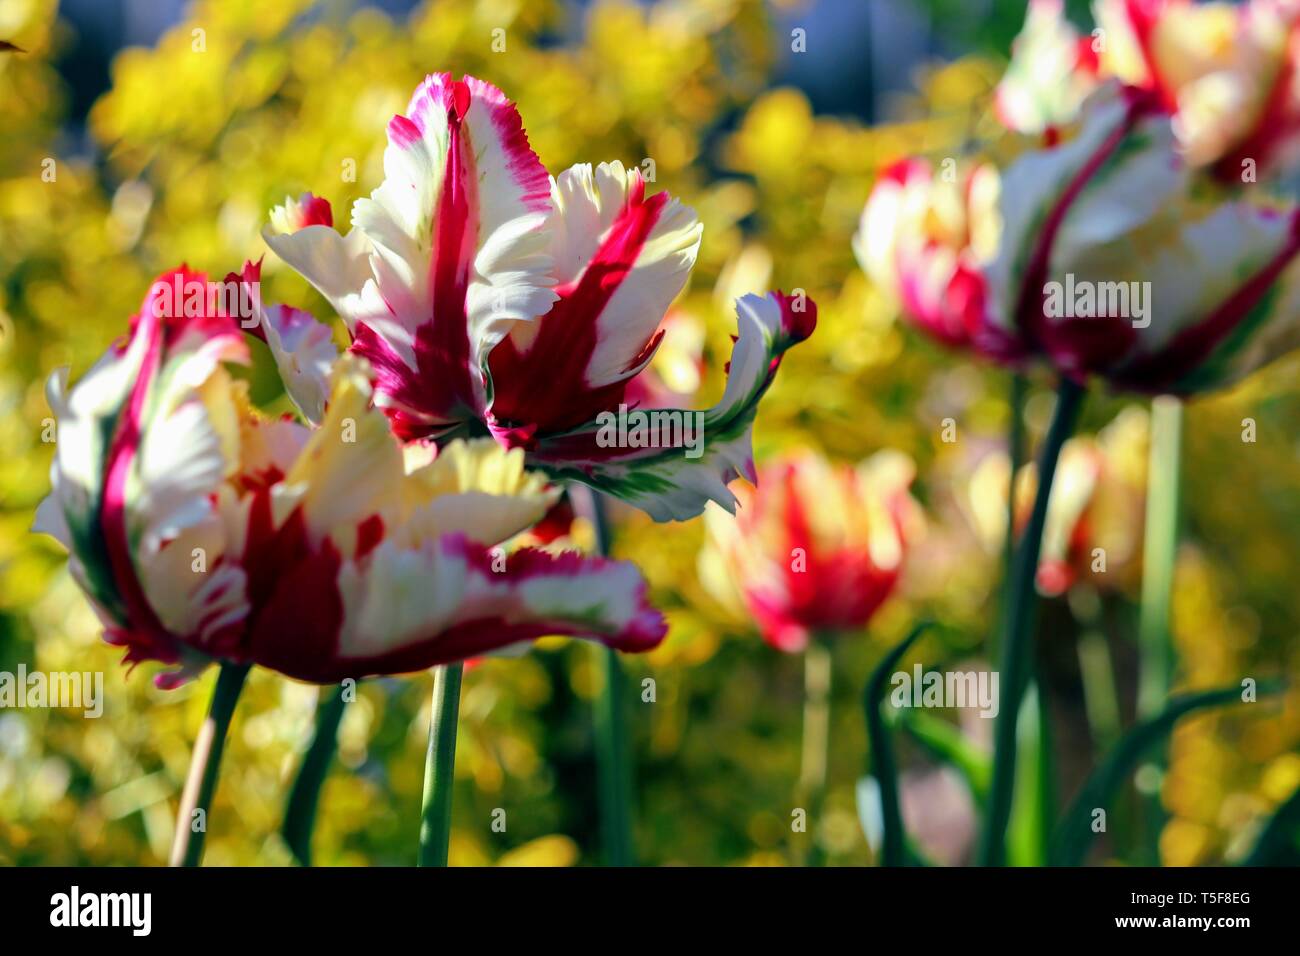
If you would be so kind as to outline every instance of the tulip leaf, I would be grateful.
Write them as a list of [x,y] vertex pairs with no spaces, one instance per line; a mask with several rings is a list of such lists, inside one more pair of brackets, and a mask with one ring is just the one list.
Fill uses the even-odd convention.
[[[1011,862],[1016,865],[1040,865],[1046,854],[1054,804],[1054,765],[1045,714],[1039,710],[1037,687],[1031,685],[1022,704],[1018,727],[1018,741],[1023,760],[1017,770],[1017,788],[1009,837]],[[961,775],[977,808],[983,810],[986,804],[992,769],[991,756],[973,743],[952,723],[917,709],[897,709],[889,715],[890,725],[903,730],[934,758],[956,769]]]
[[961,774],[977,806],[982,807],[986,801],[991,773],[991,757],[965,737],[957,726],[941,718],[914,708],[892,710],[890,717],[891,725],[900,728],[933,757],[939,761],[953,767]]
[[1025,692],[1017,722],[1017,744],[1021,757],[1017,764],[1015,788],[1008,834],[1008,862],[1014,866],[1040,866],[1046,864],[1056,804],[1055,781],[1055,767],[1047,706],[1040,682],[1034,682]]
[[870,752],[870,774],[877,782],[880,819],[883,831],[881,863],[887,866],[902,866],[907,864],[906,839],[898,797],[898,772],[888,731],[880,710],[880,703],[890,676],[903,656],[932,622],[922,621],[915,626],[910,633],[884,656],[870,675],[864,695],[864,706]]
[[[879,784],[875,778],[870,775],[865,775],[856,782],[856,800],[860,826],[873,852],[879,852],[881,843],[882,827],[882,819]],[[928,867],[933,865],[911,838],[906,838],[904,865],[914,867]]]
[[[1181,694],[1171,698],[1163,711],[1132,728],[1117,744],[1090,776],[1060,821],[1055,832],[1050,860],[1053,865],[1076,866],[1082,865],[1094,835],[1093,816],[1095,810],[1104,808],[1147,751],[1165,738],[1181,718],[1196,711],[1242,701],[1241,686],[1234,685],[1217,689]],[[1276,693],[1279,685],[1260,682],[1258,694]]]
[[1288,799],[1280,806],[1261,832],[1251,852],[1242,862],[1242,866],[1300,866],[1300,787],[1297,788]]

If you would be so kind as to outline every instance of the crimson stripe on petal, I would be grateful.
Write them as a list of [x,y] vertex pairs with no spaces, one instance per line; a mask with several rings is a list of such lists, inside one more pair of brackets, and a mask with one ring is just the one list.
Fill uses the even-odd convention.
[[123,642],[132,646],[128,659],[154,658],[171,664],[178,659],[178,651],[146,597],[133,563],[126,511],[126,487],[142,436],[141,421],[149,390],[155,379],[161,359],[164,334],[163,322],[154,312],[151,297],[138,317],[132,336],[141,335],[146,343],[142,364],[120,417],[106,459],[106,478],[100,513],[100,521],[114,581],[126,607],[126,620],[129,636]]
[[466,76],[463,83],[474,96],[489,105],[491,122],[508,157],[507,169],[521,191],[519,199],[530,211],[544,214],[550,212],[550,179],[531,147],[517,107],[496,87],[475,77]]
[[296,508],[278,529],[274,527],[271,488],[258,490],[250,508],[243,560],[250,608],[246,650],[258,664],[307,680],[312,668],[336,655],[344,604],[336,583],[342,555],[328,538],[315,546],[310,542],[302,507]]
[[1022,334],[1027,333],[1042,341],[1042,330],[1047,292],[1045,286],[1050,267],[1051,255],[1056,236],[1075,201],[1106,162],[1116,151],[1140,119],[1158,109],[1156,101],[1149,93],[1133,88],[1124,88],[1123,93],[1127,100],[1125,117],[1084,165],[1061,195],[1040,228],[1025,272],[1015,308],[1016,326]]
[[[579,279],[556,289],[560,299],[540,320],[535,339],[522,353],[509,336],[492,351],[489,364],[494,388],[493,415],[498,421],[534,425],[539,434],[562,431],[580,424],[621,402],[627,380],[593,388],[587,384],[586,373],[598,342],[598,319],[634,266],[670,197],[665,191],[645,198],[645,180],[638,178],[625,204]],[[625,371],[631,372],[650,359],[658,335],[649,337],[637,354],[629,356]]]
[[433,312],[430,325],[420,327],[416,336],[415,351],[422,375],[449,375],[448,388],[458,394],[462,401],[470,401],[475,392],[472,376],[479,373],[473,362],[466,307],[466,295],[475,244],[470,227],[477,222],[477,204],[472,157],[465,149],[463,120],[470,103],[470,91],[463,81],[453,81],[445,88],[444,101],[447,111],[449,143],[442,187],[434,223],[433,247],[430,270]]

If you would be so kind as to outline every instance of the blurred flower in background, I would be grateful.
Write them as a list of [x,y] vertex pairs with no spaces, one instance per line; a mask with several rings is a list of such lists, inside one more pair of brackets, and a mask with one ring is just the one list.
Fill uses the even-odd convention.
[[830,639],[864,629],[899,581],[908,546],[920,535],[923,518],[909,491],[915,468],[906,456],[883,451],[857,467],[834,465],[807,451],[774,460],[764,467],[753,490],[738,487],[739,506],[734,520],[711,507],[706,513],[713,549],[702,554],[702,579],[712,582],[724,599],[729,589],[737,590],[765,640],[780,651],[803,651],[813,636]]
[[1108,77],[1152,92],[1175,117],[1175,129],[1186,158],[1226,184],[1252,183],[1289,170],[1300,157],[1300,90],[1294,84],[1300,53],[1295,27],[1300,21],[1300,5],[1290,0],[1245,0],[1241,3],[1182,0],[1097,0],[1092,4],[1096,27],[1091,33],[1080,31],[1066,18],[1061,0],[1031,0],[1023,30],[1013,46],[1011,64],[998,89],[998,115],[1010,129],[1054,137],[1059,127],[1073,122],[1086,96]]
[[901,304],[902,314],[942,344],[955,347],[973,347],[988,326],[984,270],[997,253],[1000,228],[998,215],[999,177],[995,166],[973,163],[959,172],[955,158],[943,159],[942,170],[932,170],[927,160],[909,157],[884,171],[877,179],[854,238],[854,250],[863,269],[879,288],[891,292]]
[[[1141,551],[1148,457],[1148,414],[1144,409],[1131,405],[1097,434],[1072,437],[1064,447],[1049,502],[1037,578],[1040,593],[1057,597],[1082,579],[1103,590],[1116,590],[1132,595],[1141,576]],[[961,501],[990,558],[1001,553],[1005,534],[1009,466],[1005,454],[995,449],[984,456],[970,471]],[[1027,522],[1036,490],[1036,464],[1024,464],[1015,482],[1015,525],[1017,534]]]
[[997,89],[995,102],[998,118],[1009,128],[1020,132],[1053,136],[1057,127],[1073,121],[1086,98],[1098,85],[1099,58],[1097,48],[1105,45],[1093,36],[1079,33],[1065,17],[1062,0],[1029,0],[1024,27],[1011,46],[1011,61]]

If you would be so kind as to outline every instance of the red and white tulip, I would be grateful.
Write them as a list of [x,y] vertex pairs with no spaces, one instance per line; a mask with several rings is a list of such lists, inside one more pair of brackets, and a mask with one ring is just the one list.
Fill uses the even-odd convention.
[[1013,42],[1011,61],[996,91],[995,106],[998,117],[1009,129],[1053,138],[1058,128],[1075,120],[1083,103],[1100,82],[1099,42],[1092,35],[1081,35],[1065,17],[1062,0],[1030,0],[1023,29]]
[[[1003,190],[1000,206],[1002,225],[998,254],[986,270],[989,323],[1077,381],[1096,374],[1120,390],[1186,395],[1228,385],[1300,343],[1300,211],[1253,195],[1231,200],[1200,188],[1177,146],[1170,116],[1154,94],[1109,83],[1090,98],[1076,130],[1060,144],[1025,154],[1004,171],[1003,180],[1017,187]],[[1143,301],[1144,316],[1134,306]]]
[[694,516],[710,498],[731,509],[727,480],[752,471],[748,426],[785,350],[813,332],[816,305],[800,296],[749,296],[739,302],[740,326],[724,402],[704,413],[704,454],[688,458],[680,444],[640,448],[597,445],[598,414],[617,411],[661,343],[660,323],[694,265],[702,228],[694,212],[662,192],[649,196],[641,173],[616,163],[574,166],[552,180],[529,145],[516,109],[497,88],[475,78],[433,74],[418,88],[407,110],[389,122],[384,184],[353,207],[351,231],[341,236],[318,198],[309,196],[273,211],[265,236],[271,248],[324,294],[348,326],[352,351],[368,359],[374,371],[376,399],[404,441],[490,434],[505,446],[525,448],[529,461],[554,477],[585,482],[640,507],[659,520]]
[[921,512],[908,491],[914,472],[913,463],[900,453],[882,452],[858,466],[832,464],[807,450],[765,465],[756,488],[737,488],[742,505],[733,521],[712,508],[705,513],[712,547],[704,560],[719,558],[766,641],[781,650],[794,653],[806,649],[812,636],[862,629],[897,586],[910,539],[917,530]]
[[989,163],[972,164],[936,171],[926,159],[909,157],[880,173],[865,207],[852,245],[860,265],[877,287],[899,303],[903,316],[938,342],[953,348],[981,348],[990,346],[984,270],[996,254],[1000,229],[997,209],[1000,187],[997,169]]
[[[127,648],[126,661],[156,660],[180,668],[157,679],[171,687],[212,661],[253,662],[310,683],[418,670],[552,634],[589,636],[622,650],[648,650],[665,635],[664,618],[645,603],[645,585],[631,564],[523,549],[508,555],[496,546],[540,520],[558,493],[524,468],[523,455],[488,440],[450,443],[435,456],[417,446],[407,455],[372,402],[371,374],[364,360],[351,355],[334,364],[318,427],[259,416],[222,363],[248,360],[239,319],[208,308],[189,316],[171,316],[151,292],[124,343],[113,347],[73,389],[63,369],[51,378],[48,397],[60,423],[51,494],[39,509],[36,530],[50,533],[69,549],[71,570],[104,623],[107,641]],[[272,308],[262,332],[286,342],[296,326]],[[203,282],[203,275],[180,269],[182,279]]]

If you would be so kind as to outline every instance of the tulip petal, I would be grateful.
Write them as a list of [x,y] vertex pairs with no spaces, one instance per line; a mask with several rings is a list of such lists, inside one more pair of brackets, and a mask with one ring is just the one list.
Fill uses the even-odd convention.
[[747,295],[737,301],[739,334],[733,351],[724,395],[718,404],[706,411],[659,410],[643,413],[661,422],[677,421],[682,428],[653,429],[656,445],[639,448],[628,435],[618,435],[618,414],[608,413],[567,433],[540,438],[529,451],[529,461],[558,480],[580,481],[628,502],[660,521],[689,519],[701,513],[710,499],[731,511],[736,501],[726,484],[738,475],[753,479],[751,431],[759,400],[771,385],[785,350],[810,336],[817,320],[815,302],[778,293],[765,296]]
[[323,294],[351,331],[360,323],[380,321],[389,313],[375,285],[371,265],[371,245],[363,231],[352,229],[345,237],[333,229],[333,216],[326,201],[307,193],[298,200],[286,199],[285,203],[272,209],[262,236],[270,248]]
[[46,385],[47,402],[58,423],[58,439],[50,469],[51,492],[39,505],[32,531],[51,535],[70,551],[79,582],[97,606],[117,622],[123,617],[102,535],[98,531],[98,517],[103,495],[103,465],[112,423],[127,398],[141,354],[119,353],[114,349],[99,360],[70,392],[66,366],[52,373]]
[[134,557],[143,590],[162,627],[170,634],[184,636],[186,644],[210,658],[223,657],[237,652],[241,627],[249,612],[246,575],[239,563],[229,521],[236,510],[233,493],[226,487],[217,492],[217,502],[207,513],[183,526],[174,536],[161,540],[155,547],[141,547]]
[[284,305],[264,308],[260,320],[260,328],[273,357],[288,395],[305,419],[318,424],[323,419],[329,388],[329,373],[339,356],[330,328],[305,311]]
[[1104,67],[1125,82],[1155,90],[1169,109],[1176,107],[1180,91],[1184,86],[1229,65],[1239,10],[1223,3],[1197,4],[1175,0],[1097,0],[1095,8],[1097,22],[1106,37]]
[[1008,168],[1002,178],[1016,188],[1003,187],[1000,203],[1004,231],[998,255],[986,270],[991,323],[1006,334],[1042,338],[1047,319],[1044,308],[1047,281],[1061,278],[1091,247],[1114,240],[1152,218],[1163,203],[1186,188],[1187,174],[1175,150],[1168,116],[1157,111],[1153,100],[1137,91],[1122,89],[1112,84],[1100,89],[1086,104],[1077,137],[1057,147],[1025,154]]
[[449,74],[433,74],[416,91],[406,114],[389,123],[384,184],[354,206],[353,222],[372,242],[371,264],[377,291],[392,315],[391,321],[359,323],[354,327],[354,349],[375,365],[380,402],[392,408],[407,437],[433,433],[486,413],[487,397],[482,371],[489,353],[515,321],[532,320],[554,301],[544,225],[550,206],[547,174],[530,148],[514,106],[495,87],[472,78],[453,80]]
[[1066,591],[1077,575],[1076,566],[1078,562],[1073,552],[1077,545],[1087,510],[1093,502],[1105,464],[1105,458],[1097,444],[1090,438],[1078,437],[1067,442],[1063,448],[1049,498],[1036,578],[1039,590],[1044,594],[1059,595]]
[[864,627],[897,584],[907,549],[921,526],[919,508],[907,492],[916,467],[899,452],[882,451],[856,468],[831,464],[806,451],[766,464],[756,487],[737,487],[740,506],[733,517],[712,506],[704,514],[711,547],[727,570],[728,588],[719,595],[729,602],[731,588],[737,592],[766,639],[776,648],[789,652],[804,651],[812,634],[850,633]]
[[1177,132],[1190,164],[1206,168],[1223,183],[1234,186],[1285,171],[1294,164],[1300,132],[1300,102],[1295,95],[1299,8],[1295,3],[1261,0],[1240,4],[1187,2],[1183,0],[1097,0],[1095,10],[1100,32],[1107,38],[1101,66],[1122,81],[1153,90],[1167,109],[1176,113]]
[[[360,561],[344,561],[338,570],[337,586],[323,602],[341,613],[341,631],[333,642],[288,639],[277,627],[259,628],[253,642],[254,659],[293,678],[319,683],[332,683],[350,677],[414,671],[483,654],[548,635],[568,635],[592,638],[621,651],[646,651],[659,644],[667,630],[663,616],[646,603],[644,582],[630,563],[525,549],[506,559],[460,535],[450,535],[408,550],[386,541]],[[276,621],[291,619],[292,613],[276,614]]]
[[662,192],[647,198],[641,173],[614,163],[577,165],[562,173],[551,187],[554,210],[548,224],[559,299],[546,315],[535,322],[519,322],[491,354],[490,366],[494,390],[493,414],[498,421],[531,425],[542,434],[576,426],[621,399],[624,384],[644,368],[657,344],[656,332],[671,302],[680,292],[697,256],[702,227],[693,211]]
[[516,322],[533,320],[556,300],[544,226],[551,206],[546,172],[531,149],[514,105],[494,86],[469,76],[459,81],[442,72],[428,76],[414,94],[405,115],[392,117],[384,159],[385,182],[353,206],[353,229],[345,238],[324,225],[295,226],[305,220],[309,201],[277,209],[265,237],[272,248],[327,296],[346,322],[354,338],[352,349],[370,362],[376,375],[376,402],[386,409],[400,438],[439,437],[469,421],[484,418],[489,401],[484,372],[488,354]]
[[1023,29],[1012,43],[1012,59],[996,91],[995,106],[999,118],[1009,129],[1032,134],[1046,133],[1074,120],[1084,99],[1098,83],[1098,64],[1092,36],[1081,36],[1065,16],[1062,0],[1030,0]]
[[1300,338],[1300,210],[1284,213],[1242,201],[1215,205],[1207,214],[1185,209],[1175,231],[1160,238],[1148,237],[1140,244],[1125,243],[1099,251],[1089,266],[1105,265],[1105,275],[1150,281],[1153,320],[1137,339],[1137,349],[1104,373],[1119,386],[1146,392],[1168,392],[1185,395],[1225,386],[1300,345]]
[[311,434],[296,461],[284,477],[282,499],[276,503],[276,524],[287,508],[301,509],[309,537],[315,542],[328,537],[350,554],[356,544],[356,526],[376,515],[395,518],[394,510],[403,497],[404,457],[382,414],[371,405],[372,390],[365,361],[349,354],[334,368],[331,394],[324,420]]
[[927,161],[913,158],[895,164],[878,177],[862,215],[852,246],[861,265],[876,286],[899,302],[906,317],[943,344],[952,347],[970,346],[986,334],[986,303],[983,268],[996,252],[998,223],[996,210],[1000,185],[996,169],[988,164],[977,165],[948,181],[934,175]]
[[485,544],[497,544],[525,531],[542,519],[559,497],[560,489],[548,486],[542,474],[526,471],[523,449],[506,450],[489,437],[468,442],[456,440],[439,451],[434,461],[411,472],[406,481],[408,508],[400,529],[395,532],[399,539],[416,541],[459,532]]

